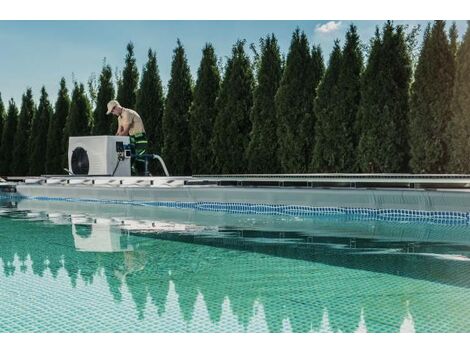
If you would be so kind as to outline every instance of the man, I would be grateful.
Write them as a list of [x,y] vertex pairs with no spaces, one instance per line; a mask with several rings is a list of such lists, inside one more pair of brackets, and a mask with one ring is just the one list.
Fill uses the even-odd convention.
[[107,105],[107,114],[111,114],[118,117],[118,128],[116,134],[118,136],[130,136],[131,151],[134,156],[132,158],[132,175],[140,175],[144,173],[145,167],[145,158],[138,157],[146,153],[147,143],[144,126],[141,118],[138,113],[131,109],[122,107],[117,100],[110,100]]

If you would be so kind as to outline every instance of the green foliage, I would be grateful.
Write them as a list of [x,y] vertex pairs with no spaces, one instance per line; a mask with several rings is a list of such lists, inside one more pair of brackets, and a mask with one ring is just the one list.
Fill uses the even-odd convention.
[[0,175],[5,176],[12,175],[11,165],[13,153],[13,144],[18,122],[18,110],[15,103],[12,98],[9,102],[8,110],[3,128],[3,132],[0,145]]
[[[285,64],[274,34],[261,39],[260,52],[251,44],[254,60],[250,62],[243,41],[237,41],[224,69],[211,44],[204,46],[193,97],[191,76],[184,50],[179,40],[174,53],[167,97],[164,96],[155,53],[150,48],[140,81],[132,42],[128,44],[124,66],[117,80],[117,100],[125,107],[135,109],[142,117],[149,140],[148,151],[163,155],[171,173],[179,175],[218,173],[392,172],[470,172],[470,164],[467,160],[470,153],[470,82],[470,35],[467,30],[463,42],[459,44],[456,23],[452,24],[446,34],[444,21],[436,21],[426,31],[419,55],[416,45],[418,28],[405,32],[406,27],[387,22],[372,40],[365,70],[357,28],[351,24],[342,49],[336,41],[326,73],[320,46],[310,48],[306,34],[297,29],[293,34]],[[7,117],[0,97],[0,173],[18,175],[59,174],[67,164],[68,136],[75,135],[96,135],[115,134],[117,121],[106,114],[106,103],[115,96],[111,66],[104,64],[98,84],[93,74],[89,81],[90,91],[96,105],[92,116],[83,85],[75,85],[71,104],[63,78],[53,114],[44,87],[36,116],[31,88],[24,94],[19,116],[13,100],[9,102]],[[410,90],[413,67],[416,73]]]
[[408,126],[409,98],[409,88],[411,76],[411,62],[403,26],[394,26],[392,22],[388,22],[384,25],[381,38],[378,28],[375,36],[372,40],[367,66],[362,76],[361,89],[361,102],[358,114],[358,129],[360,137],[356,154],[359,169],[363,172],[408,172],[409,151],[407,130]]
[[[159,154],[162,152],[163,140],[163,136],[162,125],[164,102],[162,85],[158,70],[156,53],[149,49],[148,54],[148,61],[144,67],[137,98],[137,110],[143,121],[145,128],[148,141],[147,153],[155,153]],[[150,168],[151,173],[156,175],[156,163],[151,163]]]
[[279,88],[275,98],[276,111],[278,124],[277,132],[279,143],[278,156],[282,173],[301,173],[309,170],[312,157],[313,147],[314,125],[313,104],[316,94],[316,88],[323,74],[324,68],[319,47],[315,47],[311,54],[306,34],[297,29],[293,34],[288,55]]
[[[132,109],[136,110],[137,91],[138,87],[139,75],[138,69],[136,65],[136,60],[134,54],[134,46],[132,42],[129,42],[126,48],[127,52],[125,59],[125,66],[120,77],[119,78],[117,84],[117,99],[121,106]],[[113,118],[111,123],[110,132],[113,136],[116,132],[117,128],[117,119]]]
[[441,173],[447,171],[448,153],[445,132],[451,117],[451,107],[452,93],[455,70],[454,56],[446,34],[444,21],[435,21],[432,29],[428,26],[425,33],[411,91],[410,110],[410,166],[412,171],[418,173]]
[[1,138],[3,130],[4,121],[5,117],[5,110],[3,102],[1,96],[1,92],[0,95],[0,149],[1,147]]
[[450,160],[449,167],[451,172],[462,173],[470,173],[470,165],[469,161],[470,149],[470,79],[470,25],[468,25],[462,42],[457,53],[455,77],[453,91],[453,97],[451,106],[453,115],[449,128]]
[[[64,130],[62,142],[64,146],[68,146],[68,140],[70,136],[86,136],[90,134],[89,124],[91,119],[91,113],[90,104],[86,95],[84,85],[75,83],[73,92],[72,93],[72,98],[69,115],[67,117],[66,124]],[[68,154],[66,150],[63,156],[62,165],[68,165]]]
[[455,60],[459,46],[458,39],[458,32],[457,27],[455,22],[453,22],[449,30],[450,49],[452,54]]
[[29,162],[30,158],[29,151],[29,143],[31,131],[31,125],[36,113],[36,108],[33,99],[31,88],[28,88],[26,92],[22,97],[22,103],[20,111],[18,123],[14,139],[12,164],[10,170],[13,175],[18,176],[24,176],[29,174]]
[[134,46],[132,42],[129,42],[126,48],[127,52],[125,59],[125,66],[122,73],[122,78],[119,83],[118,88],[117,99],[123,107],[126,107],[131,109],[135,109],[136,103],[136,97],[139,75],[134,54]]
[[245,155],[249,140],[249,134],[251,129],[250,112],[253,102],[252,92],[253,84],[253,76],[250,61],[244,49],[245,41],[237,41],[232,50],[232,56],[228,59],[222,84],[219,97],[217,103],[217,115],[215,120],[212,144],[215,157],[215,172],[219,172],[225,174],[246,172],[246,160]]
[[70,99],[68,95],[68,91],[66,87],[66,83],[63,77],[60,82],[60,86],[55,106],[54,112],[49,121],[47,137],[46,168],[46,174],[62,174],[64,165],[62,165],[63,156],[67,153],[68,143],[64,144],[63,135],[67,118],[70,110]]
[[92,135],[108,135],[110,130],[112,121],[114,120],[112,116],[106,114],[107,110],[107,103],[114,98],[115,93],[113,84],[112,79],[112,68],[108,65],[104,65],[100,74],[98,91],[96,97],[96,107],[93,113],[93,120]]
[[357,115],[361,99],[361,77],[363,70],[363,58],[361,44],[356,26],[352,25],[346,35],[346,41],[343,50],[342,61],[338,84],[339,96],[338,107],[339,119],[341,122],[341,129],[336,141],[343,141],[337,144],[339,158],[338,156],[339,163],[336,172],[357,172],[355,153],[358,142],[358,131],[355,130]]
[[260,40],[261,51],[261,55],[257,72],[257,85],[254,91],[253,102],[253,108],[251,114],[251,119],[253,126],[250,135],[250,140],[247,151],[248,173],[277,173],[280,168],[277,156],[278,152],[277,133],[277,123],[275,105],[275,96],[280,83],[282,72],[282,63],[279,46],[274,34]]
[[48,99],[48,95],[44,87],[42,87],[40,100],[37,112],[32,122],[31,133],[29,143],[29,175],[38,176],[46,172],[46,157],[47,143],[48,125],[53,113],[51,105]]
[[219,93],[220,85],[220,76],[217,64],[217,59],[215,55],[213,46],[207,43],[203,50],[203,56],[198,70],[198,74],[194,92],[194,99],[191,107],[189,124],[190,128],[191,144],[191,166],[193,174],[209,174],[213,172],[214,157],[211,144],[214,122],[217,114],[216,105],[216,100]]
[[340,113],[338,103],[342,94],[338,88],[342,63],[342,53],[339,45],[339,41],[335,41],[335,44],[330,56],[329,63],[322,81],[319,85],[316,99],[314,105],[316,119],[315,138],[315,144],[313,152],[312,169],[316,172],[337,172],[344,162],[339,152],[339,147],[348,142],[339,136],[344,137],[343,124]]
[[163,156],[169,171],[172,175],[191,175],[190,150],[191,152],[189,129],[189,111],[192,99],[191,80],[191,76],[184,49],[179,40],[174,51],[171,72],[171,77],[168,86],[168,91],[162,123],[164,136],[163,151]]

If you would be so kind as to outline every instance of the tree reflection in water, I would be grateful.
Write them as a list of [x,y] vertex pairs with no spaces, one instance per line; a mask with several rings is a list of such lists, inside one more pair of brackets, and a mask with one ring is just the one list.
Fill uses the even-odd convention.
[[[278,332],[341,331],[345,332],[366,331],[378,332],[385,331],[470,331],[470,321],[466,314],[470,300],[470,274],[468,237],[470,230],[464,227],[373,223],[365,224],[311,223],[310,232],[264,231],[231,226],[240,222],[241,217],[234,215],[230,226],[215,226],[204,222],[178,223],[174,219],[142,220],[119,218],[107,218],[39,212],[33,215],[10,204],[10,210],[0,213],[0,257],[3,267],[3,283],[21,275],[28,281],[30,276],[57,279],[65,271],[72,288],[79,295],[85,287],[95,287],[95,281],[105,282],[114,303],[113,313],[118,318],[123,303],[132,298],[137,324],[149,324],[148,331],[263,331]],[[168,329],[155,328],[158,320],[172,323]]]

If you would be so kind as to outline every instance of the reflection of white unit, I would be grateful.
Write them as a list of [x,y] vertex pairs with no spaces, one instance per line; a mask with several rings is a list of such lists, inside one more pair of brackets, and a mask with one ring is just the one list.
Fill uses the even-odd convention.
[[128,136],[86,136],[82,137],[69,137],[68,160],[69,169],[73,174],[90,175],[112,175],[114,170],[118,166],[113,176],[131,176],[130,158],[125,158],[118,163],[118,154],[116,150],[116,142],[123,142],[124,145],[128,145],[130,141]]
[[77,251],[94,252],[114,252],[133,251],[133,246],[127,243],[126,235],[122,234],[121,233],[119,228],[112,227],[112,224],[100,223],[84,224],[77,223],[76,224],[72,218],[72,233],[74,240],[75,247]]

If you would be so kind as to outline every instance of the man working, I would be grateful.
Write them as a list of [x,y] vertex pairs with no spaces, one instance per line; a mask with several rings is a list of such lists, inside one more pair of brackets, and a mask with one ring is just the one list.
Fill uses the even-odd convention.
[[118,127],[116,135],[121,136],[130,136],[131,151],[133,155],[132,160],[132,175],[140,175],[144,173],[145,167],[145,158],[138,157],[146,153],[147,143],[144,126],[141,118],[138,113],[131,109],[122,107],[117,100],[110,100],[107,105],[107,114],[111,114],[118,117]]

